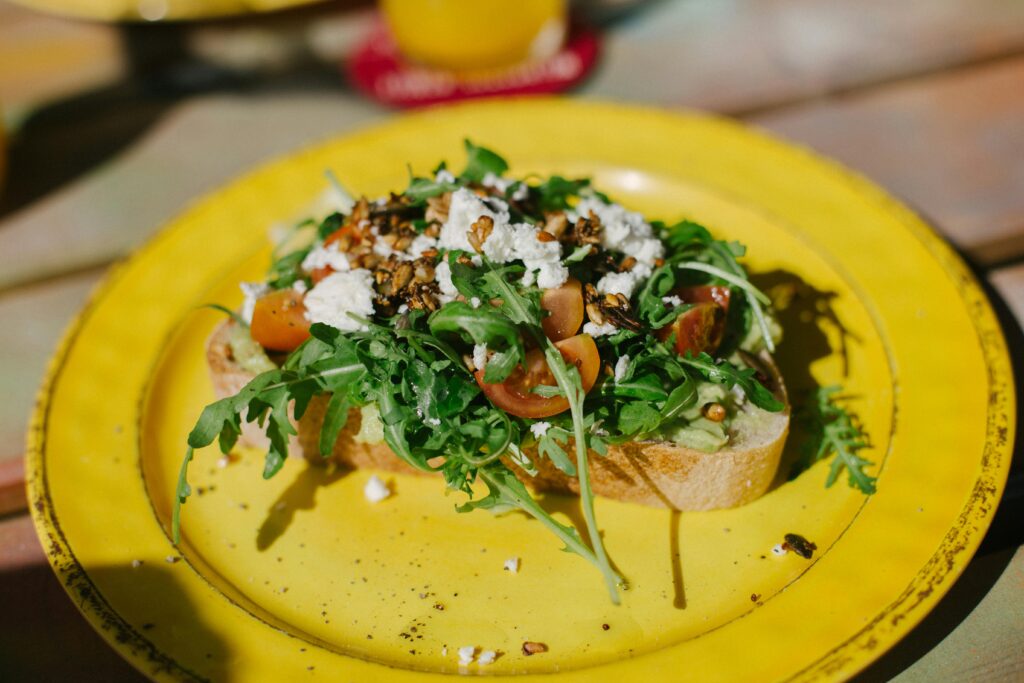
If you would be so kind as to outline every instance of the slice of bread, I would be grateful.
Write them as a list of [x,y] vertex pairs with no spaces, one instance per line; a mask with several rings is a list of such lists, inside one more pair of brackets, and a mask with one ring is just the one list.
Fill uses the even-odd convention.
[[[745,504],[763,495],[774,479],[788,432],[790,411],[788,407],[780,413],[762,415],[757,433],[740,433],[733,436],[728,446],[712,454],[666,442],[642,441],[610,446],[606,456],[591,455],[589,466],[594,493],[613,499],[684,511],[726,508]],[[334,446],[331,458],[346,467],[373,469],[409,474],[422,474],[395,456],[385,443],[367,444],[353,439],[360,426],[360,411],[354,409]],[[234,362],[229,341],[229,321],[217,328],[208,342],[207,359],[213,385],[218,398],[236,394],[253,376]],[[324,462],[317,450],[327,399],[321,396],[314,398],[297,426],[298,435],[291,439],[290,450],[312,462]],[[550,462],[527,450],[539,470],[533,478],[507,461],[521,480],[536,490],[579,493],[578,479],[565,475]],[[777,398],[786,402],[785,386],[770,356],[763,354],[758,358]],[[244,423],[241,441],[246,445],[266,449],[268,441],[256,423]],[[573,450],[571,442],[565,449],[571,454]]]

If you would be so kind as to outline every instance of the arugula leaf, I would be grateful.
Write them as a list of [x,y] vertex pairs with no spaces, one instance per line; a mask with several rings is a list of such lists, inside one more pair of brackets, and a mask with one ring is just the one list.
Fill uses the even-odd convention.
[[349,399],[345,393],[340,391],[333,393],[326,406],[323,424],[318,443],[320,455],[326,458],[330,456],[340,433],[346,424],[350,407]]
[[575,466],[569,458],[563,447],[568,442],[569,434],[565,429],[550,426],[547,431],[538,441],[538,454],[549,459],[560,470],[569,476],[576,476],[577,472]]
[[445,193],[457,190],[461,186],[457,183],[438,181],[431,179],[419,177],[415,177],[410,180],[410,183],[404,193],[413,203],[419,203],[424,202],[428,199],[434,197],[439,196]]
[[571,208],[569,199],[578,197],[583,189],[590,185],[589,179],[568,179],[554,174],[535,188],[539,198],[539,208],[543,212],[567,210]]
[[464,143],[467,155],[467,165],[459,177],[464,180],[470,182],[480,183],[488,173],[492,173],[496,176],[502,176],[508,169],[508,164],[504,159],[491,150],[477,146],[467,139]]
[[859,456],[858,452],[869,445],[865,434],[856,423],[853,416],[837,402],[842,387],[836,386],[818,388],[811,396],[798,417],[807,429],[810,437],[803,447],[804,455],[801,469],[806,469],[814,463],[831,455],[832,460],[825,486],[831,488],[844,468],[848,475],[848,484],[868,495],[875,493],[877,478],[867,474],[864,469],[874,464]]
[[738,385],[756,406],[770,412],[780,412],[785,408],[785,404],[775,398],[773,394],[758,381],[755,376],[756,372],[751,368],[739,369],[725,361],[716,361],[709,354],[701,352],[696,358],[689,354],[680,360],[685,365],[692,368],[698,372],[707,380],[731,388]]

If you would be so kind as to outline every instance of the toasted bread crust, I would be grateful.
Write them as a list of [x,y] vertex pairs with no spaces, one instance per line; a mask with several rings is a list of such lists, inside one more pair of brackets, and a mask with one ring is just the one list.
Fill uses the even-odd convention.
[[[747,435],[718,452],[709,453],[664,442],[642,441],[610,446],[606,457],[591,455],[589,468],[594,493],[612,499],[686,511],[734,507],[752,501],[765,493],[775,476],[788,432],[789,412],[788,402],[785,411],[772,415],[760,433]],[[333,448],[331,458],[341,465],[353,468],[375,469],[407,474],[423,474],[394,455],[386,444],[368,444],[355,441],[361,419],[360,410],[352,409],[346,425]],[[253,376],[234,363],[228,341],[230,321],[216,328],[207,345],[207,359],[214,390],[219,398],[236,394]],[[292,452],[301,453],[312,462],[324,462],[318,451],[319,436],[327,401],[325,396],[314,397],[297,426],[298,434],[289,442]],[[565,475],[545,458],[533,457],[539,473],[532,477],[508,462],[520,479],[537,490],[579,494],[579,479]],[[266,437],[255,423],[244,423],[241,442],[260,449],[269,446]],[[784,384],[769,356],[760,357],[772,377],[777,398],[786,401]],[[571,455],[573,451],[571,442],[566,449]]]

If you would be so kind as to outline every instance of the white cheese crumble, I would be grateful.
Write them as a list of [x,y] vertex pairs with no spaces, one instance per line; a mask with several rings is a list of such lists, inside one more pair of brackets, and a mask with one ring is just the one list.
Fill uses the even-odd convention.
[[473,661],[477,648],[474,646],[466,646],[458,648],[459,663],[463,665],[469,664]]
[[408,256],[411,258],[419,258],[423,252],[437,247],[438,239],[425,235],[418,235],[412,242],[408,250]]
[[568,216],[569,220],[574,222],[580,217],[588,217],[591,211],[600,219],[602,227],[602,246],[609,250],[623,253],[628,256],[633,256],[642,265],[653,266],[655,260],[664,256],[664,245],[654,234],[652,226],[646,222],[641,214],[630,211],[615,203],[608,204],[595,197],[588,197],[581,200]]
[[481,300],[477,297],[472,297],[469,302],[473,309],[474,308],[479,308],[481,305]]
[[664,244],[657,238],[652,227],[640,213],[629,211],[617,203],[607,204],[595,197],[588,197],[581,200],[572,212],[567,213],[568,220],[574,222],[580,217],[588,217],[592,211],[600,220],[602,227],[601,235],[603,248],[635,258],[637,262],[630,271],[623,273],[611,273],[602,278],[596,286],[600,293],[621,293],[630,298],[638,285],[651,275],[656,260],[664,255]]
[[308,286],[304,280],[298,280],[292,284],[293,290],[300,294],[304,294],[308,290]]
[[772,553],[777,556],[784,556],[788,552],[786,548],[781,544],[776,544],[772,549]]
[[435,279],[438,285],[440,292],[438,298],[441,306],[454,300],[459,293],[452,280],[452,276],[450,266],[445,258],[435,267]]
[[333,273],[322,280],[307,293],[304,299],[306,318],[312,322],[324,323],[343,331],[367,331],[368,327],[349,317],[349,312],[368,319],[374,314],[373,300],[375,296],[372,273],[365,269],[358,269]]
[[439,183],[456,183],[456,178],[452,173],[446,169],[440,169],[435,175],[435,181]]
[[604,294],[622,294],[627,298],[631,298],[638,285],[649,275],[649,270],[646,274],[640,269],[638,264],[633,270],[620,273],[608,273],[599,280],[596,286],[598,292]]
[[534,437],[538,439],[542,438],[547,432],[551,425],[548,421],[539,421],[534,423],[530,426],[530,430]]
[[424,422],[427,424],[434,426],[438,426],[441,424],[441,420],[438,418],[425,418]]
[[624,355],[618,358],[614,367],[614,378],[616,382],[620,382],[624,377],[628,368],[630,359],[629,355]]
[[482,370],[485,368],[487,360],[487,344],[477,344],[474,345],[472,357],[474,366],[478,370]]
[[504,561],[503,566],[504,570],[508,571],[514,574],[518,573],[520,562],[520,557],[513,557]]
[[662,298],[662,302],[667,305],[671,307],[677,307],[683,304],[683,300],[679,297],[674,295],[670,295]]
[[339,242],[333,242],[326,246],[322,245],[318,245],[311,250],[304,259],[300,267],[305,271],[308,272],[329,266],[336,271],[347,271],[350,267],[348,259],[345,254],[340,252]]
[[588,322],[584,324],[582,332],[593,337],[597,337],[614,334],[619,329],[610,323],[599,325],[592,322]]
[[376,475],[372,475],[367,481],[364,487],[364,495],[367,500],[372,503],[377,503],[391,496],[391,491],[385,482]]
[[480,653],[477,659],[478,665],[488,665],[494,662],[498,654],[494,651],[489,650],[485,650]]
[[247,323],[251,324],[254,308],[257,300],[269,292],[270,288],[266,283],[260,282],[242,282],[239,286],[245,297],[241,312],[241,316]]
[[495,226],[508,224],[510,219],[507,207],[504,203],[496,199],[490,200],[500,208],[495,212],[479,197],[469,189],[461,188],[451,193],[448,216],[441,229],[438,244],[443,249],[460,249],[471,253],[474,251],[468,240],[468,234],[473,224],[483,216],[489,216],[494,222]]
[[474,253],[467,237],[473,224],[484,216],[492,218],[493,225],[490,233],[481,245],[483,254],[491,261],[499,264],[519,260],[526,266],[528,275],[524,277],[524,283],[533,284],[545,289],[558,287],[568,279],[568,270],[561,262],[561,244],[556,240],[545,242],[538,239],[540,228],[527,224],[511,224],[506,203],[492,197],[488,203],[498,206],[498,210],[492,210],[491,206],[466,188],[461,188],[452,194],[448,217],[441,230],[438,246],[445,249],[459,249]]

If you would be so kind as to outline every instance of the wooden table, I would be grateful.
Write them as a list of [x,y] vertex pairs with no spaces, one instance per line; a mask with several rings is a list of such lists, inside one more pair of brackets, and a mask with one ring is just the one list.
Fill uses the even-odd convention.
[[[689,0],[656,3],[609,27],[602,66],[577,94],[677,107],[697,107],[739,117],[836,158],[871,177],[924,214],[961,251],[991,290],[1022,377],[1024,302],[1024,3],[1013,0],[846,0],[765,0],[740,3]],[[0,392],[0,479],[18,479],[25,424],[38,380],[58,335],[107,268],[190,201],[255,163],[306,143],[391,114],[354,96],[326,71],[295,89],[281,76],[248,89],[158,100],[129,94],[124,107],[101,109],[94,94],[74,95],[74,87],[103,87],[118,97],[115,83],[126,72],[113,29],[36,15],[0,2],[0,94],[11,119],[29,121],[13,148],[12,186],[23,206],[0,217]],[[1021,458],[1019,444],[1010,483],[994,524],[975,560],[937,609],[898,646],[858,678],[864,681],[1015,681],[1024,679],[1024,582]],[[26,514],[19,512],[20,490],[0,487],[0,509],[16,509],[0,519],[0,680],[136,680],[140,678],[86,626],[51,574]],[[103,160],[85,169],[48,169],[42,151]],[[328,19],[353,33],[368,20],[365,12],[332,13]],[[118,126],[116,155],[91,145]],[[3,60],[35,54],[35,62],[10,70]],[[73,63],[79,76],[69,83],[67,72]],[[43,105],[64,96],[59,107]]]

